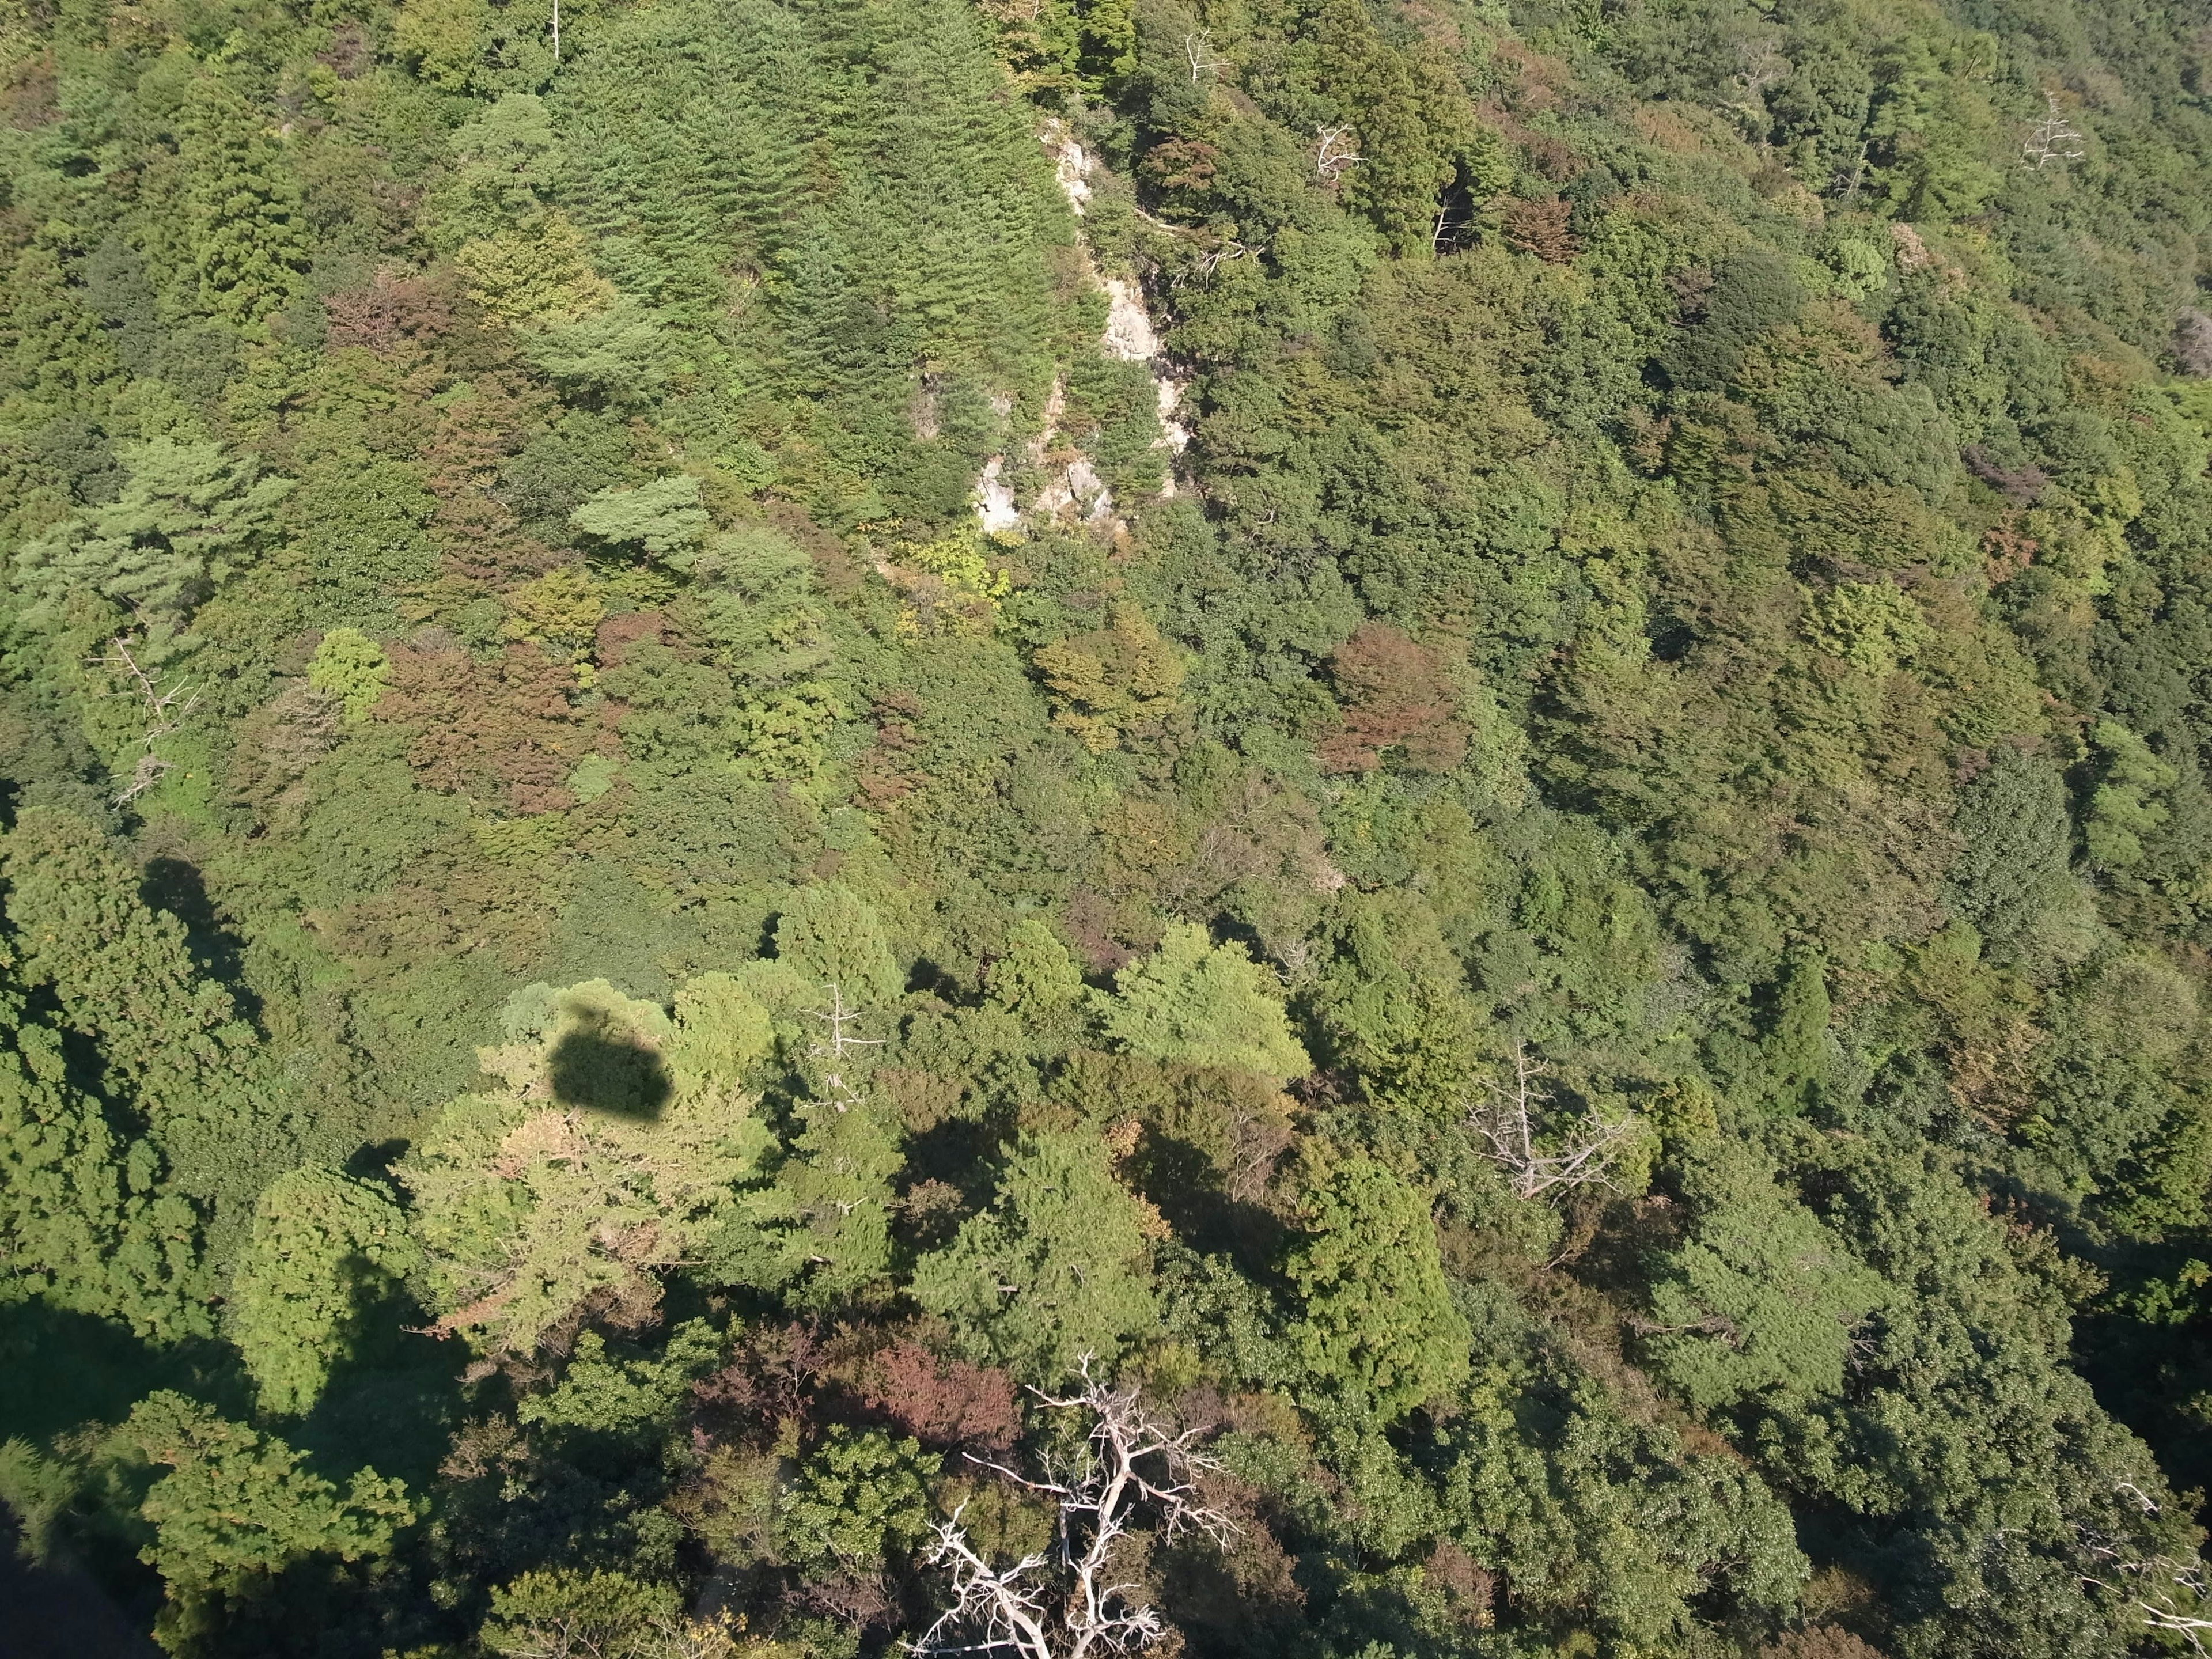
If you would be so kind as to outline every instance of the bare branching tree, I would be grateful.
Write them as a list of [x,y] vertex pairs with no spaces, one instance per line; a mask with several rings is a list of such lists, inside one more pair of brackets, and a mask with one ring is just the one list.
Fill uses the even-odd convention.
[[1200,1502],[1194,1481],[1221,1465],[1196,1445],[1206,1429],[1171,1432],[1150,1416],[1135,1389],[1115,1389],[1092,1376],[1091,1355],[1079,1362],[1082,1389],[1063,1398],[1030,1391],[1046,1407],[1089,1413],[1094,1425],[1075,1468],[1034,1480],[1000,1464],[972,1457],[968,1461],[1056,1502],[1060,1518],[1054,1547],[1000,1568],[981,1554],[961,1524],[960,1511],[939,1524],[928,1561],[950,1568],[953,1603],[908,1650],[921,1656],[1006,1651],[1026,1659],[1074,1659],[1140,1652],[1161,1641],[1166,1626],[1139,1583],[1121,1576],[1127,1553],[1115,1547],[1141,1519],[1161,1542],[1193,1532],[1225,1544],[1237,1528],[1226,1516]]
[[128,783],[112,799],[113,805],[123,805],[151,787],[175,764],[155,752],[156,743],[180,730],[200,701],[200,692],[182,680],[165,690],[146,671],[133,651],[134,641],[128,634],[119,634],[111,640],[107,653],[92,660],[89,665],[107,669],[124,682],[111,695],[134,696],[143,703],[149,726],[139,741],[140,751]]
[[[2184,1561],[2161,1553],[2136,1559],[2112,1537],[2083,1528],[2082,1542],[2090,1555],[2125,1583],[2118,1584],[2086,1573],[2081,1581],[2122,1597],[2136,1611],[2147,1629],[2179,1637],[2199,1659],[2207,1654],[2206,1638],[2212,1635],[2212,1584],[2208,1584],[2205,1563],[2196,1556]],[[2135,1483],[2121,1480],[2114,1490],[2146,1516],[2158,1516],[2161,1508]]]
[[1317,176],[1324,181],[1333,183],[1347,169],[1364,161],[1365,158],[1355,152],[1356,138],[1349,127],[1336,126],[1316,129],[1316,168]]
[[1736,47],[1737,70],[1731,78],[1731,88],[1737,95],[1723,106],[1762,125],[1767,118],[1766,94],[1786,79],[1795,67],[1780,50],[1778,38],[1761,37],[1738,41]]
[[[860,1011],[849,1008],[842,1002],[842,986],[832,981],[824,987],[831,993],[831,1009],[814,1015],[828,1025],[827,1042],[814,1045],[813,1053],[817,1056],[826,1056],[841,1067],[849,1050],[880,1046],[887,1040],[866,1038],[849,1033],[846,1028],[860,1019]],[[828,1073],[827,1082],[849,1095],[838,1073]]]
[[[1591,1115],[1571,1125],[1547,1124],[1544,1109],[1549,1102],[1540,1085],[1550,1070],[1541,1060],[1530,1058],[1523,1043],[1516,1041],[1513,1050],[1514,1077],[1506,1085],[1490,1085],[1488,1101],[1469,1115],[1471,1123],[1490,1144],[1490,1156],[1505,1170],[1517,1197],[1532,1199],[1554,1188],[1609,1182],[1611,1165],[1627,1147],[1636,1121],[1627,1117],[1608,1123]],[[1545,1150],[1547,1139],[1556,1141],[1556,1150]]]
[[1195,84],[1206,76],[1217,73],[1221,66],[1214,54],[1208,33],[1205,30],[1185,35],[1184,45],[1192,82]]
[[2086,135],[2069,124],[2059,110],[2055,94],[2046,94],[2047,114],[2033,125],[2023,146],[2023,158],[2039,171],[2082,157],[2086,153],[2080,143]]

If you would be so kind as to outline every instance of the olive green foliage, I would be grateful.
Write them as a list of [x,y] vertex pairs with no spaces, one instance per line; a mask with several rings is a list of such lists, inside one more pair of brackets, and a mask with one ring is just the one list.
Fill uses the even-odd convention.
[[1000,1176],[992,1206],[968,1219],[948,1246],[915,1264],[913,1293],[922,1306],[949,1320],[966,1346],[1041,1387],[1064,1382],[1085,1353],[1109,1365],[1155,1318],[1155,1298],[1144,1271],[1149,1249],[1140,1203],[1115,1179],[1104,1146],[1093,1132],[1040,1131],[1023,1137]]
[[921,1643],[947,1597],[940,1523],[1003,1566],[1052,1547],[1054,1481],[1079,1468],[1087,1425],[1043,1403],[1082,1368],[1207,1447],[1221,1534],[1138,1520],[1111,1571],[1186,1659],[2111,1656],[2159,1650],[2152,1613],[2197,1618],[2212,1231],[2212,327],[2202,292],[2212,161],[2203,18],[2136,0],[1444,0],[335,1],[270,5],[19,6],[0,16],[0,1486],[29,1549],[74,1560],[183,1659],[322,1653],[860,1659]]
[[682,1638],[681,1598],[673,1587],[612,1571],[556,1570],[527,1572],[491,1591],[489,1614],[477,1636],[487,1650],[500,1655],[533,1656],[548,1650],[581,1650],[617,1659],[656,1659],[676,1650],[672,1644]]
[[234,1335],[265,1413],[297,1416],[313,1407],[333,1366],[349,1359],[365,1304],[416,1266],[416,1253],[403,1213],[386,1192],[327,1169],[309,1166],[283,1175],[263,1191],[256,1205],[252,1237],[235,1273],[229,1310]]
[[1159,1060],[1175,1060],[1246,1069],[1283,1079],[1304,1073],[1310,1065],[1262,969],[1238,943],[1212,945],[1201,927],[1174,923],[1155,954],[1116,975],[1114,996],[1098,999],[1098,1017],[1108,1035],[1133,1053]]

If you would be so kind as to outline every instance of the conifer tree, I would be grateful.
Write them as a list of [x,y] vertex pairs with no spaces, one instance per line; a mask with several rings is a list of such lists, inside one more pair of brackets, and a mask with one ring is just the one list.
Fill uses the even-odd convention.
[[325,1555],[349,1563],[388,1553],[396,1533],[416,1518],[403,1483],[362,1468],[342,1488],[304,1467],[305,1455],[282,1440],[225,1419],[200,1402],[165,1389],[140,1401],[114,1439],[164,1472],[148,1492],[139,1512],[155,1532],[141,1557],[161,1574],[170,1595],[159,1628],[172,1652],[220,1652],[225,1613],[271,1589],[276,1575],[312,1556]]
[[1113,1177],[1104,1146],[1094,1131],[1080,1129],[1025,1133],[1008,1163],[991,1208],[965,1221],[951,1243],[916,1264],[913,1284],[916,1301],[950,1321],[970,1349],[1042,1387],[1066,1378],[1085,1352],[1109,1365],[1130,1342],[1150,1328],[1156,1316],[1155,1296],[1146,1278],[1147,1212]]
[[70,262],[82,257],[75,228],[59,220],[43,225],[15,259],[8,286],[9,301],[0,350],[5,352],[11,384],[52,411],[90,410],[97,405],[102,392],[121,373],[100,319],[86,302],[85,292],[70,270]]
[[1282,1080],[1304,1074],[1310,1062],[1291,1030],[1281,1002],[1240,943],[1211,945],[1202,927],[1176,922],[1152,956],[1116,974],[1115,994],[1096,1000],[1107,1033],[1133,1052],[1150,1058],[1249,1069]]
[[1438,1254],[1434,1225],[1421,1191],[1370,1158],[1354,1156],[1331,1169],[1310,1198],[1304,1238],[1292,1249],[1284,1271],[1302,1300],[1303,1316],[1289,1335],[1316,1380],[1388,1422],[1455,1385],[1467,1375],[1469,1334],[1465,1319],[1454,1304]]
[[198,273],[200,301],[211,314],[242,329],[259,324],[302,291],[310,248],[297,186],[280,143],[268,131],[259,112],[223,76],[209,75],[196,82],[187,105],[184,151],[190,171],[191,252]]
[[192,960],[180,922],[142,902],[137,878],[94,825],[55,808],[26,810],[0,845],[0,869],[8,883],[5,903],[24,983],[52,995],[62,1024],[94,1044],[102,1095],[143,1122],[182,1193],[215,1205],[222,1251],[240,1243],[254,1194],[295,1157],[301,1129],[249,1025],[224,988],[203,975]]
[[0,1019],[9,1033],[0,1050],[0,1255],[9,1283],[0,1299],[33,1293],[57,1307],[123,1322],[139,1335],[166,1341],[209,1332],[198,1213],[167,1184],[161,1151],[149,1139],[118,1133],[98,1100],[74,1085],[58,1033],[29,1014],[21,991],[10,981],[0,994]]
[[229,1303],[231,1325],[264,1413],[297,1416],[313,1408],[334,1367],[349,1356],[368,1300],[414,1268],[419,1257],[401,1211],[383,1190],[329,1169],[310,1166],[289,1172],[270,1183],[257,1200],[252,1238],[238,1268]]

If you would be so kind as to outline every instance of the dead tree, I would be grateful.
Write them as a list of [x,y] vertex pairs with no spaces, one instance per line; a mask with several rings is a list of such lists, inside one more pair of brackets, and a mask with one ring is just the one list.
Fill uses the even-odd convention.
[[1213,54],[1212,46],[1206,32],[1201,31],[1185,35],[1184,44],[1192,83],[1195,84],[1205,76],[1218,73],[1221,64]]
[[167,690],[161,690],[133,654],[131,636],[120,633],[111,641],[108,653],[88,664],[121,675],[125,683],[111,695],[136,696],[143,704],[150,725],[139,741],[140,751],[127,785],[112,798],[112,804],[119,806],[150,788],[175,765],[155,751],[155,744],[180,730],[201,698],[199,691],[181,680]]
[[1626,1148],[1635,1121],[1632,1116],[1607,1123],[1594,1115],[1556,1132],[1557,1150],[1545,1151],[1547,1126],[1543,1121],[1547,1098],[1538,1085],[1550,1070],[1542,1061],[1530,1059],[1523,1044],[1516,1040],[1513,1050],[1514,1077],[1508,1085],[1490,1085],[1488,1103],[1471,1114],[1469,1121],[1490,1145],[1489,1156],[1504,1169],[1517,1197],[1531,1200],[1554,1188],[1609,1183],[1610,1165]]
[[2080,144],[2085,135],[2070,125],[2061,113],[2054,94],[2046,94],[2047,111],[2045,117],[2033,125],[2023,146],[2023,158],[2040,173],[2050,167],[2081,158],[2086,153]]
[[[860,1013],[843,1004],[841,984],[833,981],[824,987],[832,994],[830,1011],[817,1012],[815,1017],[828,1024],[827,1042],[812,1046],[815,1056],[826,1056],[841,1068],[849,1050],[884,1045],[885,1039],[871,1039],[848,1034],[846,1028],[860,1019]],[[825,1073],[825,1083],[835,1091],[837,1097],[833,1102],[841,1113],[855,1097],[836,1070]]]
[[[2081,1574],[2081,1581],[2125,1600],[2141,1619],[2144,1628],[2179,1638],[2199,1659],[2207,1655],[2206,1638],[2212,1635],[2212,1591],[2203,1559],[2196,1557],[2183,1560],[2161,1553],[2133,1559],[2117,1537],[2081,1528],[2081,1542],[2087,1553],[2107,1571],[2124,1577],[2124,1585],[2087,1573]],[[2160,1514],[2160,1507],[2132,1481],[2117,1480],[2114,1492],[2129,1501],[2145,1518]]]
[[1057,1502],[1059,1518],[1055,1546],[1001,1568],[980,1553],[960,1522],[961,1510],[937,1525],[928,1562],[950,1568],[953,1603],[907,1650],[919,1656],[1006,1651],[1024,1659],[1088,1659],[1089,1655],[1131,1655],[1152,1647],[1167,1633],[1161,1614],[1144,1599],[1143,1585],[1121,1576],[1115,1547],[1141,1518],[1161,1542],[1193,1532],[1225,1544],[1237,1530],[1231,1521],[1199,1499],[1196,1478],[1221,1466],[1196,1445],[1206,1429],[1172,1433],[1149,1416],[1135,1389],[1115,1389],[1091,1375],[1091,1356],[1079,1362],[1083,1387],[1066,1398],[1030,1391],[1046,1407],[1089,1412],[1094,1425],[1075,1468],[1060,1476],[1048,1466],[1045,1480],[1030,1480],[1002,1465],[971,1457],[968,1461]]
[[1366,159],[1355,152],[1356,141],[1351,129],[1344,126],[1320,128],[1316,130],[1316,169],[1317,176],[1325,182],[1334,183],[1346,170]]

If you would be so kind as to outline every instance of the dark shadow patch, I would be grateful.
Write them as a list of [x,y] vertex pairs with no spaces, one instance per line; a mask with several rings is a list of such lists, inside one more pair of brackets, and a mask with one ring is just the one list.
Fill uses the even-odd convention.
[[662,1055],[620,1026],[609,1022],[595,1022],[573,1029],[556,1043],[549,1060],[549,1074],[555,1098],[562,1104],[641,1119],[657,1116],[670,1097],[672,1087]]
[[242,1013],[258,1023],[259,1002],[244,981],[244,944],[216,910],[198,867],[185,860],[161,855],[148,860],[142,873],[140,896],[144,904],[174,916],[185,928],[187,948],[202,973],[229,988]]

